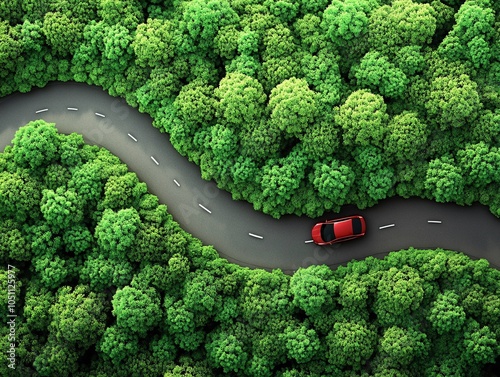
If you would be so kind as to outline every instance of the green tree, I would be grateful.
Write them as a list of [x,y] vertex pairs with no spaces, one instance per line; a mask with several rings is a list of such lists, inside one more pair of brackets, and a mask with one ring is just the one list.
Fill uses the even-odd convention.
[[143,337],[151,330],[161,322],[160,298],[157,292],[152,288],[142,291],[126,285],[123,289],[118,289],[113,297],[112,301],[113,309],[112,314],[116,317],[117,325],[133,333]]
[[448,290],[438,295],[436,299],[432,304],[428,315],[428,319],[434,329],[440,334],[444,334],[451,331],[455,331],[456,332],[461,331],[466,319],[466,314],[459,302],[460,298],[455,292]]
[[55,53],[63,57],[65,57],[74,53],[83,40],[83,34],[84,24],[80,23],[75,20],[73,20],[65,14],[60,12],[49,12],[45,14],[43,24],[42,31],[46,38],[48,44]]
[[166,67],[171,61],[174,56],[175,46],[174,40],[175,34],[175,24],[169,20],[163,20],[155,18],[148,18],[146,22],[138,25],[132,45],[136,56],[136,62],[140,67],[161,68]]
[[454,202],[458,201],[462,198],[464,191],[464,179],[460,167],[457,167],[453,158],[445,156],[441,158],[430,161],[425,180],[425,187],[435,199],[437,202]]
[[487,326],[481,326],[476,322],[472,320],[466,327],[464,336],[465,354],[465,358],[469,364],[479,364],[494,363],[500,352],[500,351],[496,334]]
[[[2,21],[0,24],[0,44],[1,48],[0,53],[0,77],[4,78],[16,71],[16,62],[22,53],[22,45],[14,28],[10,26],[7,21]],[[2,89],[2,95],[11,94],[9,93],[3,93]]]
[[88,256],[80,270],[79,273],[80,278],[83,283],[89,284],[90,288],[97,291],[103,291],[111,287],[121,288],[130,283],[133,276],[133,267],[128,261],[105,258],[102,254],[98,255],[93,254]]
[[333,275],[329,267],[325,265],[313,265],[306,268],[300,268],[293,274],[290,280],[290,292],[293,296],[293,304],[304,311],[307,316],[312,316],[328,309],[333,303],[333,298],[338,289],[338,282],[333,279]]
[[388,133],[385,140],[385,146],[384,150],[398,162],[411,161],[415,160],[420,155],[422,155],[422,151],[427,144],[427,138],[429,133],[426,124],[422,122],[417,113],[406,111],[393,117],[388,124]]
[[214,94],[219,100],[217,108],[217,116],[224,119],[237,129],[243,127],[247,129],[252,129],[254,124],[258,122],[263,115],[265,109],[264,105],[266,98],[261,84],[255,79],[241,73],[236,72],[227,74],[220,82],[219,87],[215,89]]
[[307,82],[303,79],[292,78],[284,81],[271,91],[268,105],[271,121],[275,123],[280,130],[284,131],[287,136],[300,136],[309,126],[313,122],[317,112],[316,103],[316,93],[309,89]]
[[303,325],[294,328],[290,327],[285,331],[286,345],[288,352],[288,357],[295,360],[299,363],[305,363],[309,361],[320,351],[321,345],[318,335],[314,329],[310,329]]
[[36,120],[28,123],[25,127],[21,127],[16,133],[12,142],[12,151],[15,163],[22,167],[28,167],[35,170],[46,166],[56,160],[58,155],[58,149],[60,145],[60,139],[54,123],[48,123],[43,120]]
[[105,329],[106,313],[109,309],[106,303],[104,294],[100,294],[90,291],[89,286],[79,285],[72,289],[69,287],[63,287],[57,291],[57,299],[54,305],[50,308],[51,322],[49,328],[50,332],[62,343],[66,342],[78,348],[85,349],[96,343],[103,333]]
[[459,150],[457,153],[457,161],[461,167],[466,184],[476,187],[483,187],[494,181],[496,182],[500,182],[500,154],[495,146],[490,148],[485,142],[479,142],[481,143],[467,145],[465,149]]
[[314,164],[314,179],[312,182],[315,188],[325,201],[325,208],[329,208],[340,209],[341,205],[345,203],[351,187],[355,180],[355,175],[352,169],[347,165],[342,164],[337,160],[334,159],[330,162],[329,160],[322,162],[318,162]]
[[76,255],[83,254],[91,249],[94,244],[94,238],[89,229],[84,225],[80,224],[76,224],[64,230],[63,239],[66,251],[73,253]]
[[64,187],[60,187],[55,191],[48,189],[43,190],[40,206],[42,214],[49,225],[57,232],[75,225],[83,220],[83,211],[81,207],[81,203],[77,195],[74,191],[64,189]]
[[65,377],[74,376],[77,372],[79,368],[78,361],[80,354],[72,347],[63,343],[51,336],[34,360],[33,365],[37,373],[42,376],[53,376],[55,375]]
[[374,329],[366,323],[362,322],[336,322],[331,330],[326,337],[326,343],[327,349],[326,354],[329,363],[341,367],[351,367],[355,370],[360,370],[375,351],[377,335]]
[[388,356],[395,363],[403,366],[410,365],[416,357],[417,358],[427,355],[430,347],[430,344],[426,334],[412,328],[403,328],[395,326],[391,326],[385,330],[383,335],[380,340],[379,348],[381,353]]
[[102,252],[106,255],[119,260],[124,258],[126,251],[133,247],[137,233],[138,228],[140,224],[140,219],[136,210],[132,208],[122,209],[117,212],[110,209],[106,209],[103,214],[102,218],[97,225],[95,229],[95,236]]
[[242,340],[231,334],[226,334],[223,332],[219,332],[214,334],[206,344],[207,356],[208,361],[213,364],[217,368],[221,368],[226,373],[233,372],[237,373],[243,371],[245,367],[248,355],[245,351]]
[[436,77],[431,83],[429,96],[425,103],[429,119],[436,120],[433,122],[438,124],[442,130],[452,127],[461,127],[474,121],[477,117],[481,108],[481,104],[477,90],[477,85],[468,75],[462,74],[457,77],[448,76]]
[[424,296],[424,291],[422,286],[423,280],[416,269],[404,265],[401,269],[393,267],[384,272],[378,284],[377,291],[376,300],[374,304],[374,310],[377,315],[378,320],[384,325],[405,324],[401,322],[408,318],[409,313],[419,308]]
[[386,131],[386,125],[388,121],[388,116],[386,112],[386,106],[382,97],[367,90],[359,90],[352,93],[340,107],[338,112],[335,116],[335,122],[341,126],[343,130],[342,139],[345,146],[362,146],[373,145],[380,146],[384,138]]
[[357,1],[355,0],[342,1],[338,0],[333,0],[331,4],[326,8],[323,14],[323,20],[321,26],[333,43],[343,46],[346,42],[362,36],[367,32],[369,20],[369,13],[376,7],[377,2],[370,0]]
[[136,355],[139,348],[138,335],[128,329],[114,325],[106,328],[103,335],[97,344],[96,349],[102,353],[106,358],[112,361],[115,366],[123,362],[123,360],[129,357],[133,357]]
[[393,64],[383,55],[376,51],[370,51],[362,58],[359,66],[353,68],[354,74],[357,80],[357,84],[361,87],[370,89],[373,91],[378,91],[382,96],[396,98],[402,96],[406,88],[408,81],[405,74]]
[[12,219],[19,223],[24,223],[30,218],[37,219],[40,212],[40,201],[42,196],[40,190],[39,184],[36,180],[32,179],[28,173],[19,169],[19,173],[0,172],[0,214],[2,219]]
[[120,24],[126,27],[130,30],[135,30],[139,24],[144,22],[144,17],[140,3],[140,2],[133,0],[99,0],[97,10],[98,15],[106,24],[111,25]]
[[387,5],[383,5],[372,12],[369,21],[369,26],[368,39],[373,49],[386,53],[395,53],[400,48],[406,46],[422,46],[431,42],[432,37],[435,33],[437,21],[435,17],[435,12],[433,8],[430,4],[423,4],[409,0],[395,0],[391,6]]
[[113,209],[114,211],[124,208],[133,207],[137,207],[142,196],[147,193],[147,187],[145,183],[140,182],[136,174],[132,172],[129,172],[124,175],[118,176],[111,176],[107,181],[104,188],[104,197],[98,207]]

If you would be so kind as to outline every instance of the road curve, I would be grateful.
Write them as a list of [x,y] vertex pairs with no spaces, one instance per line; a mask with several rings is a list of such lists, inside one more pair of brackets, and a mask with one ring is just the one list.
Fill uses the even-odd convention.
[[[233,201],[230,194],[217,188],[215,183],[201,180],[199,168],[176,152],[166,136],[152,126],[152,119],[127,105],[124,100],[112,97],[98,87],[75,83],[52,83],[41,89],[35,89],[29,93],[11,95],[0,100],[0,150],[10,143],[17,129],[32,120],[41,119],[55,123],[61,133],[79,132],[88,143],[104,146],[127,164],[159,199],[168,206],[168,210],[184,229],[208,244],[214,245],[221,255],[230,261],[245,266],[270,269],[279,268],[287,273],[312,264],[326,264],[334,266],[371,255],[382,256],[391,251],[410,247],[423,248],[445,248],[464,252],[474,258],[485,258],[497,269],[500,265],[500,222],[483,206],[462,207],[452,204],[441,204],[426,200],[393,198],[382,201],[373,208],[361,211],[347,205],[339,215],[361,213],[367,220],[367,235],[361,239],[332,247],[320,247],[308,242],[311,238],[310,229],[318,220],[288,215],[278,220],[254,210],[251,204],[240,201]],[[336,214],[327,214],[320,219],[338,216]]]

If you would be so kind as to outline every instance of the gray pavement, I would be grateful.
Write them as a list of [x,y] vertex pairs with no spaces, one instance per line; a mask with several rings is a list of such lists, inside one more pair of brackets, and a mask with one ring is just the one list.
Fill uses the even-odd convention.
[[[278,220],[254,210],[250,203],[232,200],[230,194],[217,188],[215,183],[202,180],[199,168],[174,150],[166,135],[161,133],[151,125],[152,119],[127,105],[124,100],[112,97],[97,87],[74,83],[53,83],[42,89],[35,89],[29,93],[11,95],[0,100],[0,151],[9,144],[18,128],[32,120],[41,119],[55,123],[61,133],[77,132],[83,135],[87,143],[102,145],[116,155],[147,184],[150,191],[159,197],[182,228],[218,250],[227,260],[246,266],[270,269],[279,268],[287,272],[313,264],[326,264],[334,266],[371,255],[382,256],[391,251],[410,247],[423,248],[445,248],[464,252],[474,258],[486,258],[493,267],[500,267],[500,220],[496,218],[483,206],[462,207],[452,204],[441,204],[426,200],[394,198],[388,199],[369,209],[361,211],[348,205],[338,214],[326,214],[319,219],[293,216],[285,216]],[[367,235],[361,239],[330,247],[320,247],[308,242],[311,238],[310,231],[314,223],[323,219],[355,213],[363,214],[367,222]]]

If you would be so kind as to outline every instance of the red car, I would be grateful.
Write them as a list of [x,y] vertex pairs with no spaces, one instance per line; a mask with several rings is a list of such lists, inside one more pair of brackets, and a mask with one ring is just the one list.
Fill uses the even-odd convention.
[[366,233],[366,226],[364,218],[359,215],[352,216],[336,219],[329,220],[315,225],[312,230],[312,234],[313,242],[319,245],[330,245],[334,243],[341,242],[361,237]]

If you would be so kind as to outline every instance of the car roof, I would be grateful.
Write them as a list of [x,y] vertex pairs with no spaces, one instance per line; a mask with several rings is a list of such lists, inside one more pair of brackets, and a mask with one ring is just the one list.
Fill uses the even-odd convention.
[[334,224],[334,232],[337,239],[353,235],[352,219],[347,219],[342,221],[336,222]]

